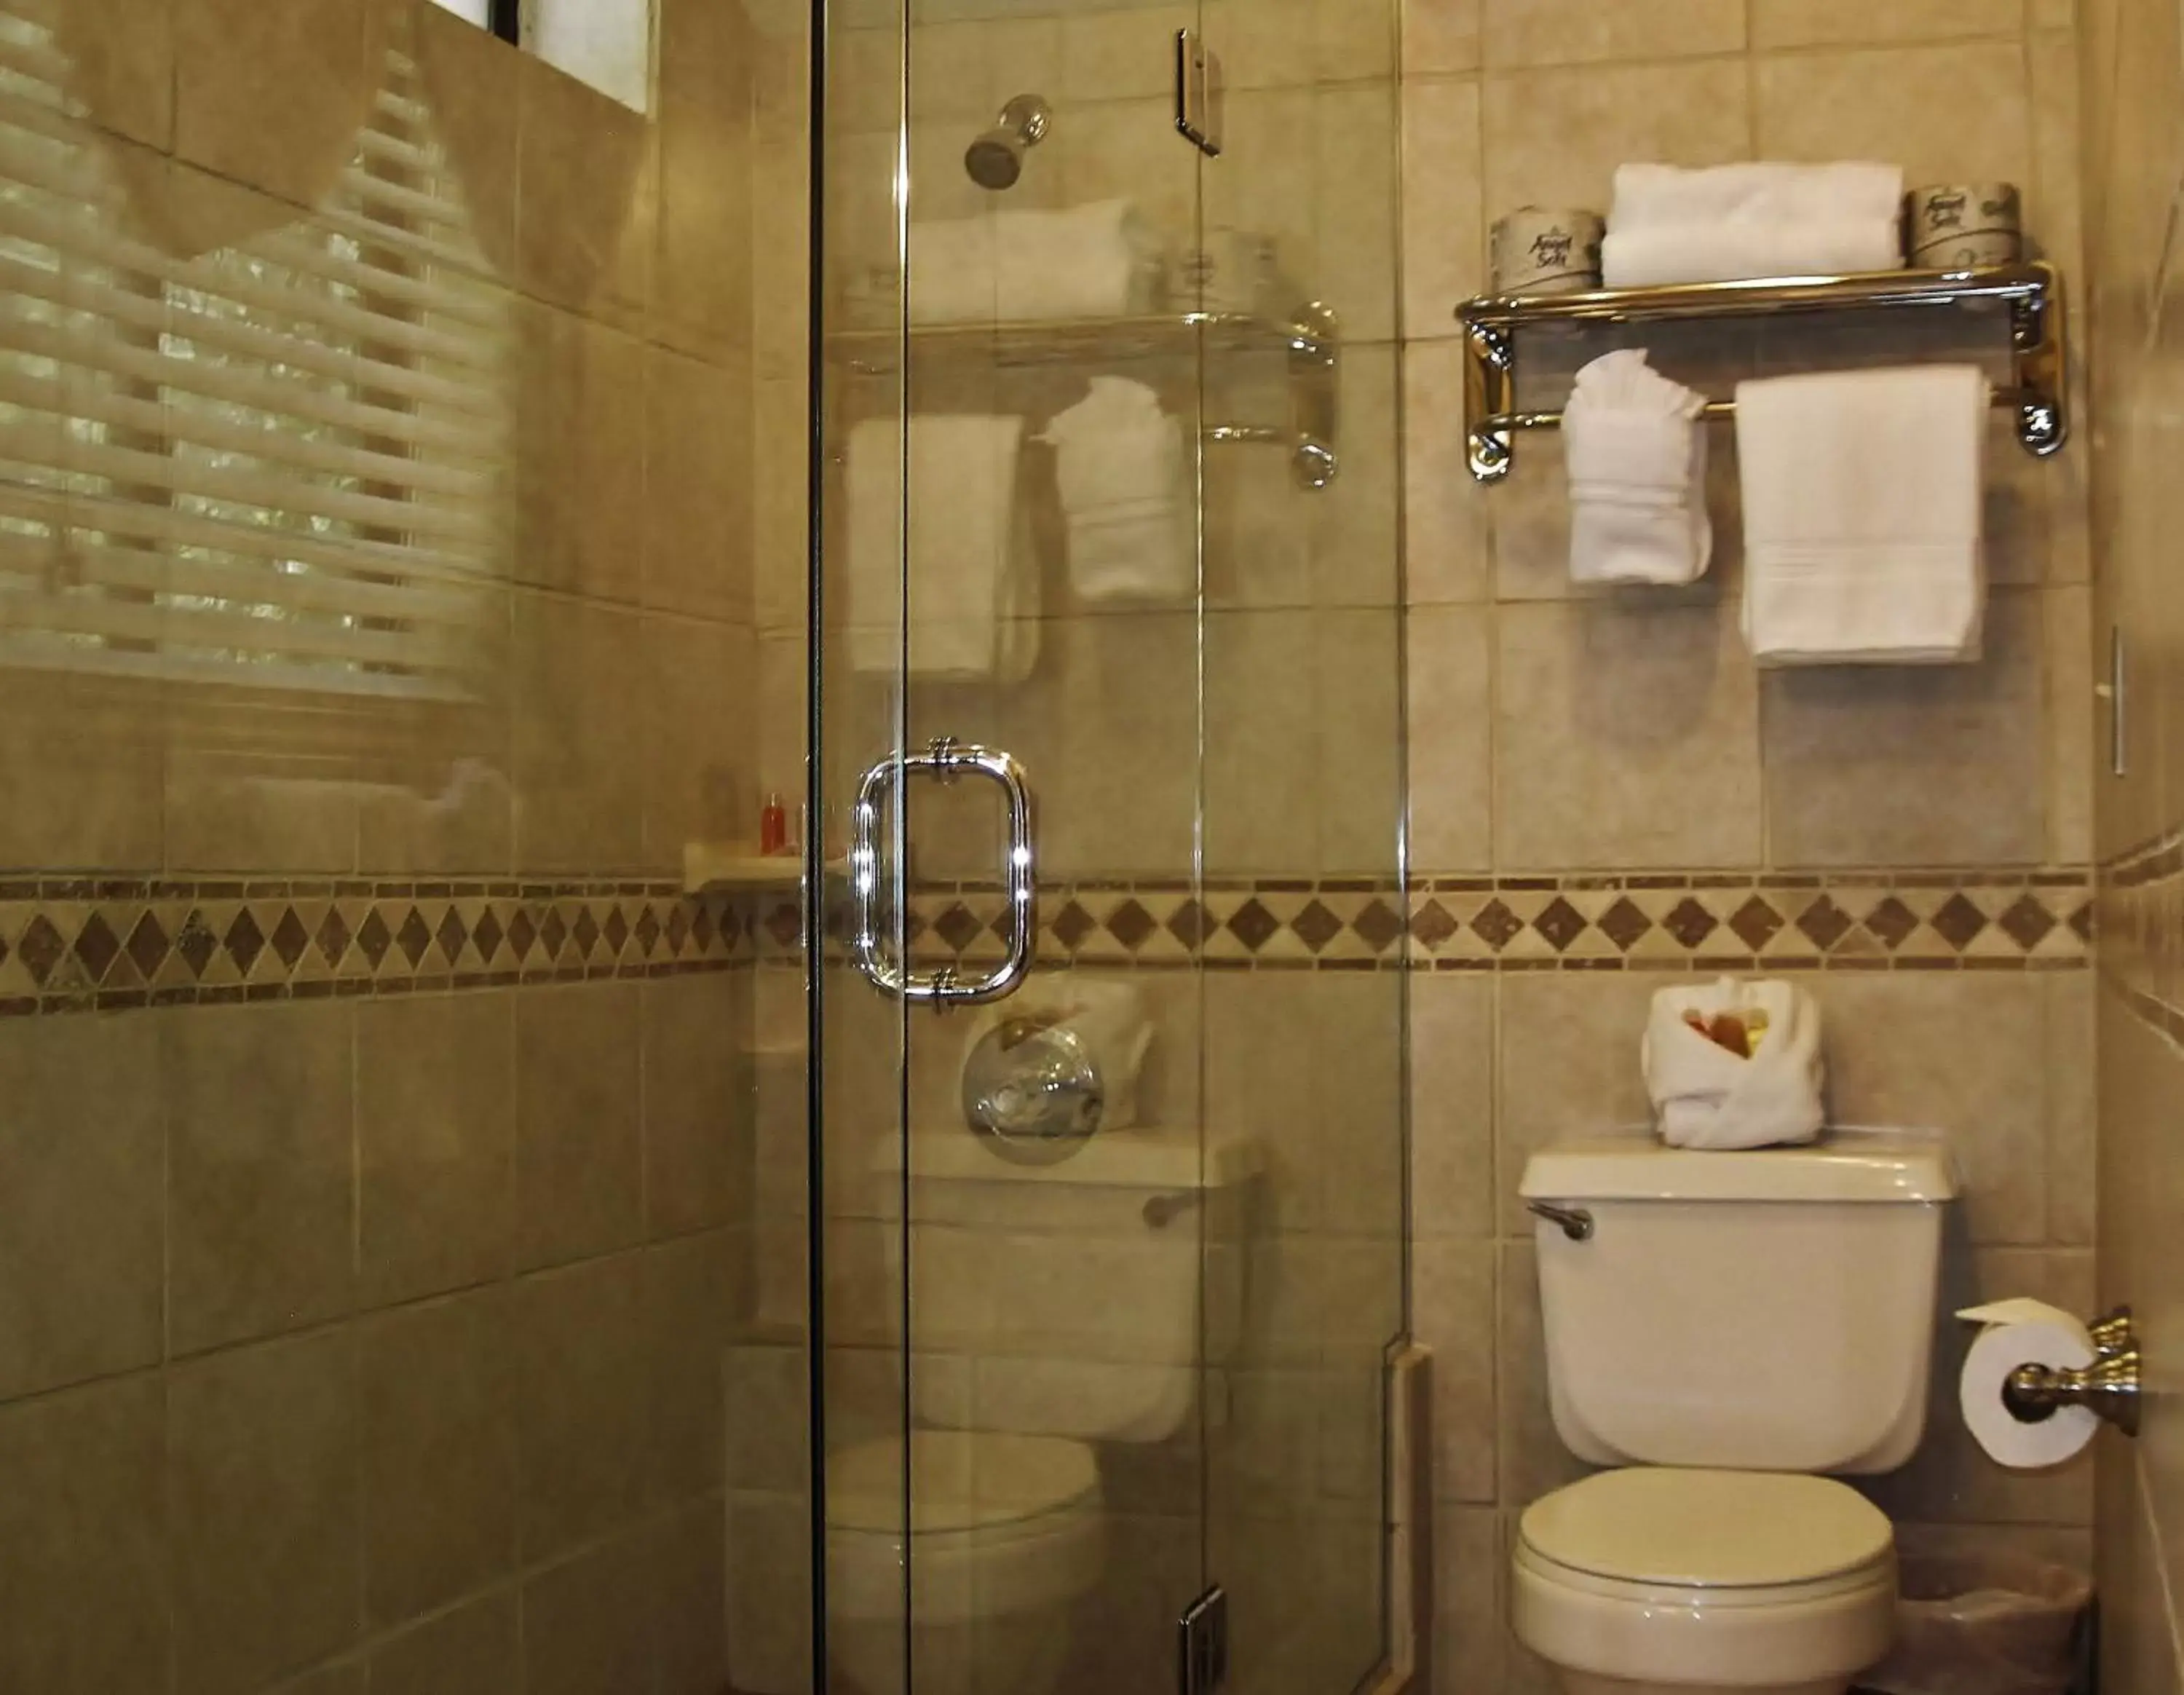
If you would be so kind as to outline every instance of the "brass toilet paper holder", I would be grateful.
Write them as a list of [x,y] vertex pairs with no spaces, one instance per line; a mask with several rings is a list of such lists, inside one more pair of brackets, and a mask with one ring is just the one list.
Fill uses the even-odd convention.
[[2097,1358],[2084,1368],[2058,1368],[2033,1363],[2021,1365],[2009,1374],[2002,1390],[2004,1405],[2014,1418],[2025,1424],[2042,1423],[2063,1407],[2085,1407],[2130,1437],[2138,1435],[2141,1415],[2140,1357],[2130,1307],[2119,1306],[2089,1327]]

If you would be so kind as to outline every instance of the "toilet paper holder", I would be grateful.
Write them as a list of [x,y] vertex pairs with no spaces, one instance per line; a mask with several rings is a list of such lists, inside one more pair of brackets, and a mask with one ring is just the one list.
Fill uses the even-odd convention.
[[2046,1421],[2061,1407],[2085,1407],[2130,1437],[2138,1435],[2141,1414],[2140,1357],[2130,1307],[2119,1306],[2088,1328],[2097,1353],[2093,1363],[2082,1368],[2059,1368],[2034,1363],[2020,1366],[2006,1378],[2002,1393],[2005,1407],[2020,1423],[2033,1424]]

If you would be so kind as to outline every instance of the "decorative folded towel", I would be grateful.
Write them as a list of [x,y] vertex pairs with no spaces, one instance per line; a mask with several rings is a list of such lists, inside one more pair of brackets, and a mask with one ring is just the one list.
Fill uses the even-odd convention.
[[862,421],[850,430],[847,474],[850,651],[853,670],[878,673],[893,672],[902,659],[904,605],[908,605],[908,673],[928,679],[1019,682],[1028,675],[1039,652],[1039,575],[1019,476],[1024,421],[1014,415],[916,415],[911,420],[906,472],[900,421],[894,416]]
[[1706,224],[1730,219],[1766,222],[1798,219],[1857,220],[1899,217],[1904,190],[1901,167],[1858,160],[1814,164],[1759,161],[1695,169],[1648,163],[1624,164],[1615,171],[1610,226],[1628,229]]
[[1933,365],[1802,376],[1743,382],[1735,395],[1746,544],[1743,625],[1751,650],[1762,665],[1965,662],[1979,658],[1985,594],[1982,538],[1983,457],[1990,391],[1984,374],[1974,365]]
[[1763,162],[1693,170],[1659,164],[1627,164],[1618,169],[1603,254],[1604,281],[1612,287],[1787,276],[1825,276],[1902,269],[1903,173],[1898,166],[1859,162],[1803,165]]
[[962,219],[916,222],[911,226],[908,300],[911,321],[920,324],[1032,321],[1113,317],[1145,309],[1163,265],[1160,245],[1130,202],[1118,198],[1056,210],[1006,210]]
[[1848,276],[1903,268],[1900,233],[1894,220],[1746,224],[1730,222],[1610,232],[1603,240],[1603,276],[1607,287],[1626,287],[1758,278]]
[[1641,1062],[1660,1134],[1671,1146],[1702,1149],[1737,1149],[1813,1141],[1825,1121],[1820,1014],[1810,996],[1786,981],[1744,982],[1725,977],[1711,984],[1665,989],[1655,992],[1641,1047]]
[[1088,602],[1173,602],[1190,597],[1196,587],[1197,572],[1190,476],[1182,421],[1162,409],[1159,398],[1149,386],[1132,379],[1095,375],[1086,398],[1055,416],[1039,439],[1056,447],[1056,481],[1067,530],[1068,567],[1073,591]]
[[1570,573],[1576,582],[1683,585],[1699,579],[1710,560],[1713,537],[1704,494],[1707,444],[1701,417],[1704,397],[1654,372],[1643,349],[1622,349],[1602,356],[1580,369],[1564,411],[1563,429],[1572,506]]

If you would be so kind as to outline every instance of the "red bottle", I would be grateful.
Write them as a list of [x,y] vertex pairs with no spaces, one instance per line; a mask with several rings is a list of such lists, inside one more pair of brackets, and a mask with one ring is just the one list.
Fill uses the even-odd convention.
[[781,795],[777,791],[771,795],[762,811],[760,829],[760,848],[762,856],[772,856],[785,854],[789,850],[787,817]]

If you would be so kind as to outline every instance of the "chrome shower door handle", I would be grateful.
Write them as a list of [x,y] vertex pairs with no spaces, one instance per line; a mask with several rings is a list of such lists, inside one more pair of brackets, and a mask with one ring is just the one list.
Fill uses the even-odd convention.
[[[850,873],[853,904],[852,954],[858,968],[878,989],[910,1001],[944,1006],[983,1004],[1003,999],[1022,984],[1034,962],[1038,926],[1034,804],[1025,769],[1009,754],[940,736],[917,752],[880,761],[864,772],[853,808]],[[951,967],[921,974],[887,956],[880,928],[881,843],[883,821],[898,775],[930,774],[947,783],[971,775],[994,782],[1002,789],[1007,809],[1006,858],[1002,878],[1009,917],[1007,950],[1000,964],[982,978],[965,981]]]

